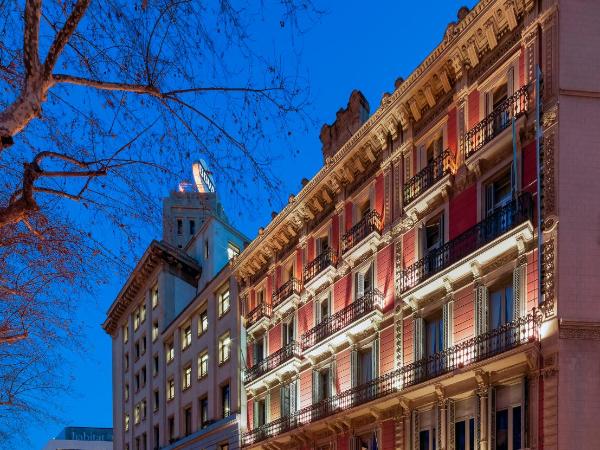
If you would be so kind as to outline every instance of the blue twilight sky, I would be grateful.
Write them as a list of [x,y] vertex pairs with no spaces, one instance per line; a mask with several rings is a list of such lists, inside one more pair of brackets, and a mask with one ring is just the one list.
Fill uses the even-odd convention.
[[[360,89],[369,101],[372,112],[376,110],[383,93],[393,91],[394,81],[401,76],[406,78],[441,40],[447,24],[456,20],[456,12],[462,4],[472,8],[474,0],[432,0],[420,2],[402,0],[382,2],[368,2],[357,0],[324,2],[326,12],[310,30],[298,38],[296,44],[301,50],[302,72],[308,74],[311,94],[311,105],[308,112],[318,125],[305,136],[297,136],[300,154],[279,159],[274,163],[275,172],[279,174],[284,186],[281,199],[287,199],[288,194],[298,192],[302,177],[311,178],[322,165],[321,147],[318,136],[321,124],[333,122],[337,109],[345,106],[352,89]],[[65,425],[112,427],[111,380],[111,340],[100,327],[107,310],[125,279],[114,279],[112,283],[99,289],[95,298],[82,298],[79,321],[83,322],[85,350],[77,354],[66,355],[65,361],[68,371],[75,379],[72,391],[64,393],[60,401],[64,424],[51,423],[43,427],[26,431],[33,449],[39,449]],[[266,204],[252,211],[238,211],[230,216],[234,225],[251,238],[256,236],[258,228],[268,223],[272,208]],[[224,195],[221,199],[226,209],[236,202]],[[164,195],[180,180],[174,180],[173,186],[164,186]],[[147,242],[156,237],[148,235]]]

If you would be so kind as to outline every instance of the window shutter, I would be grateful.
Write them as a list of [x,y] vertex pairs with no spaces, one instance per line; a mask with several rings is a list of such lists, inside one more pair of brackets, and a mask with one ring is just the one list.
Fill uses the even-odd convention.
[[486,91],[484,102],[485,100],[485,109],[486,115],[490,114],[493,110],[493,93],[492,91],[488,91],[487,93]]
[[475,289],[475,335],[478,336],[486,332],[488,327],[488,290],[486,286],[482,285],[478,285]]
[[445,350],[452,346],[453,344],[453,301],[449,299],[443,306],[442,312],[443,318],[443,349]]
[[354,387],[358,385],[358,377],[359,367],[358,356],[358,352],[355,347],[351,351],[351,387]]
[[[455,450],[456,445],[455,442],[455,403],[453,399],[448,399],[446,405],[447,411],[446,415],[447,419],[447,431],[446,450]],[[465,424],[466,426],[465,431],[468,432],[469,421],[470,420],[466,419]]]
[[427,245],[426,238],[425,227],[426,226],[422,225],[418,228],[417,235],[418,240],[418,244],[419,245],[415,246],[419,250],[419,254],[415,256],[415,260],[419,259],[425,256],[426,256],[427,250]]
[[371,379],[376,379],[379,375],[379,363],[380,343],[379,332],[372,345],[372,356],[371,360],[372,364],[372,372]]
[[265,424],[269,422],[270,416],[270,404],[271,392],[268,392],[265,398]]
[[514,81],[514,67],[512,66],[508,68],[507,75],[507,95],[508,97],[512,96],[515,90]]
[[364,289],[365,275],[361,272],[357,272],[356,277],[356,299],[362,298],[364,295]]
[[423,317],[415,317],[413,322],[414,342],[414,362],[418,361],[423,358],[424,354],[425,328],[425,323]]
[[420,445],[420,431],[419,414],[417,410],[413,410],[412,413],[413,436],[413,449],[417,450],[421,448]]
[[337,394],[337,364],[335,360],[333,360],[329,368],[331,388],[330,391],[330,395],[333,396]]
[[526,264],[520,264],[513,270],[513,316],[515,319],[524,316],[526,312],[526,305],[527,301],[526,292]]
[[494,187],[493,183],[489,183],[485,188],[485,205],[486,217],[488,217],[493,213],[494,205]]
[[282,385],[279,390],[280,392],[280,417],[283,417],[289,414],[289,407],[288,398],[286,398],[286,391],[287,389],[289,393],[290,391],[290,387],[292,387],[288,384],[289,385]]
[[298,387],[298,382],[297,380],[290,382],[290,403],[289,414],[291,415],[295,413],[298,409],[298,397],[297,393]]
[[313,370],[312,379],[312,402],[313,404],[317,403],[319,397],[319,393],[318,378],[319,375],[317,370]]
[[258,426],[258,420],[259,422],[258,413],[258,401],[255,399],[253,403],[253,428],[259,427]]
[[488,419],[488,439],[490,447],[488,448],[495,449],[496,447],[496,393],[494,387],[490,386],[488,390],[488,412],[489,410]]
[[322,300],[315,299],[313,302],[314,304],[314,309],[315,325],[320,323],[321,319],[321,306]]

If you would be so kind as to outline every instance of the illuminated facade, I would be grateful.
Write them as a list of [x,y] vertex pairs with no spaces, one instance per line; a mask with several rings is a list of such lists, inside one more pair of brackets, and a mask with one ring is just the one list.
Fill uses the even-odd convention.
[[[597,448],[593,420],[600,388],[581,379],[582,375],[597,377],[600,329],[599,282],[591,268],[598,259],[598,180],[600,129],[589,121],[600,116],[598,61],[600,5],[593,1],[560,2],[527,0],[482,0],[471,10],[460,8],[457,22],[449,24],[442,42],[406,80],[399,80],[370,118],[368,104],[360,92],[353,92],[347,108],[321,130],[325,165],[239,256],[234,268],[239,281],[247,340],[244,381],[247,398],[247,422],[241,439],[244,448],[313,449],[493,450]],[[537,88],[537,66],[543,75],[542,88]]]
[[245,416],[240,380],[240,317],[236,280],[232,277],[230,261],[247,242],[246,238],[229,225],[214,191],[188,189],[173,193],[163,201],[163,240],[151,243],[109,310],[103,327],[112,338],[114,448],[125,450],[170,449],[188,449],[227,450],[239,446],[239,425]]

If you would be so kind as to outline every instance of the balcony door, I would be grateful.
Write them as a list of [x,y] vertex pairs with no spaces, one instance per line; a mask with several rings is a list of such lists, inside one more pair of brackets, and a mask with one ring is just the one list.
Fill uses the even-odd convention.
[[329,238],[328,234],[323,234],[317,238],[315,243],[316,245],[316,249],[317,255],[320,255],[326,252],[329,248]]
[[495,450],[520,450],[522,447],[522,419],[521,406],[515,406],[500,410],[495,412]]
[[260,427],[267,423],[267,402],[266,398],[261,398],[263,399],[255,400],[254,407],[254,424],[255,428]]
[[282,342],[284,347],[292,343],[295,339],[295,318],[293,315],[292,317],[283,322],[282,323],[282,328],[283,338]]
[[291,416],[296,410],[296,382],[291,382],[287,384],[282,385],[280,393],[281,397],[280,408],[281,417]]
[[372,262],[370,265],[360,270],[355,273],[355,299],[359,299],[372,290],[374,286],[374,267]]
[[443,333],[443,320],[441,312],[431,316],[425,320],[425,348],[427,360],[427,372],[429,376],[434,376],[442,371],[444,367],[445,361],[439,354],[444,350]]
[[265,344],[265,336],[261,336],[261,337],[257,339],[254,341],[253,358],[254,359],[253,363],[254,365],[258,364],[262,361],[264,360],[266,347]]
[[511,179],[512,165],[511,168],[504,171],[491,182],[486,185],[485,190],[485,203],[486,217],[489,217],[501,208],[509,203],[512,198],[512,186]]
[[513,336],[513,330],[505,326],[514,320],[513,301],[513,287],[511,282],[490,290],[488,310],[489,318],[489,326],[488,330],[492,333],[490,342],[492,351],[500,351],[505,347],[511,345],[518,336]]
[[421,230],[421,245],[422,253],[425,257],[423,270],[425,275],[439,271],[443,266],[445,262],[445,255],[438,250],[444,245],[444,214],[441,214],[427,221],[425,225]]
[[436,431],[435,427],[430,429],[422,430],[419,433],[419,450],[436,450]]
[[455,431],[454,435],[455,443],[454,450],[475,450],[475,424],[474,418],[469,418],[455,422],[454,427]]

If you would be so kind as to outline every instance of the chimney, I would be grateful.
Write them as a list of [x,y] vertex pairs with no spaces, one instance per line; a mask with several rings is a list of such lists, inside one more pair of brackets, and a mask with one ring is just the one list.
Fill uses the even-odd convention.
[[322,150],[324,161],[333,156],[368,119],[370,111],[368,102],[362,93],[355,89],[351,94],[346,108],[339,110],[336,114],[336,120],[330,125],[324,124],[320,133],[320,137],[322,144]]

